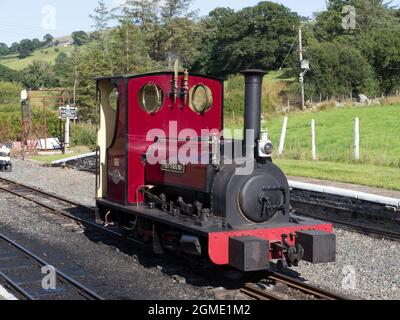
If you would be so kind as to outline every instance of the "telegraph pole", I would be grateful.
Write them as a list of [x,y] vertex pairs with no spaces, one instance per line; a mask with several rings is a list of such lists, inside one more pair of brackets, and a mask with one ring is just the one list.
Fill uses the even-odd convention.
[[299,31],[298,37],[299,39],[299,54],[300,62],[304,61],[303,60],[303,53],[302,38],[302,30],[300,26]]
[[[305,110],[305,97],[304,78],[304,74],[302,73],[300,74],[301,90],[301,96],[302,110]],[[300,26],[298,35],[299,39],[299,53],[300,63],[302,63],[303,59],[303,55],[302,36],[302,30]]]
[[304,78],[306,74],[309,70],[309,62],[308,60],[304,60],[303,53],[304,52],[302,42],[302,29],[300,26],[299,31],[298,37],[299,43],[299,57],[302,71],[300,74],[301,92],[302,106],[302,110],[305,110],[305,91]]

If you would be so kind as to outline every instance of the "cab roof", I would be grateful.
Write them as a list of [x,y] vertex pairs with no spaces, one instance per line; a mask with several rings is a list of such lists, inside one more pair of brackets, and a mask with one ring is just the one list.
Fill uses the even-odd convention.
[[[98,81],[103,80],[110,80],[127,79],[127,80],[135,78],[139,78],[149,76],[169,75],[173,76],[175,72],[171,71],[159,71],[161,72],[156,72],[137,74],[122,75],[116,76],[95,77],[94,80]],[[190,76],[194,76],[206,78],[219,81],[225,81],[226,79],[213,76],[204,75],[195,73],[188,72]],[[184,73],[179,71],[179,75],[183,75]]]

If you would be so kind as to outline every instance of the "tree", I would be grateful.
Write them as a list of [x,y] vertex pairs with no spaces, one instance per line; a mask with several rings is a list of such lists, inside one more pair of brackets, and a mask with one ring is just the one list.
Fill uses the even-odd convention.
[[46,45],[50,43],[54,40],[54,38],[51,34],[47,34],[43,37],[43,41],[45,44]]
[[70,78],[71,68],[71,63],[70,59],[66,53],[62,52],[60,53],[59,53],[55,61],[54,68],[55,79],[57,83],[58,86],[65,87],[71,85],[71,84],[68,79]]
[[102,33],[98,31],[94,31],[89,34],[89,40],[92,41],[103,41],[102,37]]
[[9,49],[7,45],[8,44],[2,43],[0,43],[0,56],[7,55],[9,51]]
[[13,43],[12,44],[9,49],[9,53],[14,53],[18,52],[19,44],[20,43],[15,42]]
[[36,38],[32,40],[33,45],[35,49],[39,49],[38,48],[42,47],[42,42],[37,38]]
[[[313,27],[314,34],[317,40],[341,43],[350,47],[357,48],[367,60],[375,73],[375,77],[379,80],[380,90],[385,93],[390,93],[397,89],[399,85],[399,81],[398,70],[400,70],[399,62],[400,46],[398,39],[400,32],[399,26],[400,20],[398,9],[391,7],[389,2],[382,0],[329,0],[327,3],[327,10],[317,15],[316,22]],[[352,30],[347,30],[342,27],[342,10],[345,5],[349,5],[355,8],[356,29]]]
[[94,14],[89,16],[94,22],[93,28],[97,31],[101,33],[108,28],[108,23],[111,18],[110,13],[104,1],[105,0],[98,0],[98,5],[94,10]]
[[33,53],[35,49],[35,47],[32,41],[28,39],[25,39],[21,41],[18,47],[19,57],[21,59],[23,59],[27,57]]
[[[306,58],[310,60],[311,69],[307,75],[306,88],[306,97],[314,97],[320,95],[334,97],[350,96],[351,95],[355,96],[361,93],[373,96],[377,94],[379,89],[373,70],[366,59],[362,55],[360,51],[353,47],[339,42],[320,42],[311,40],[307,49]],[[297,62],[297,67],[293,67],[292,72],[289,76],[297,77],[300,72],[300,67]],[[296,81],[297,92],[300,92]]]
[[89,38],[86,32],[82,31],[77,31],[72,33],[72,38],[76,46],[81,46],[85,44],[89,41]]
[[13,70],[0,64],[0,81],[13,82],[20,82],[22,79],[21,73],[18,71]]
[[391,94],[395,92],[395,90],[400,88],[400,44],[399,40],[400,34],[400,28],[392,28],[388,29],[377,30],[365,35],[360,42],[361,51],[373,67],[378,79],[379,80],[382,92],[386,94]]
[[146,44],[145,35],[141,31],[140,27],[136,26],[129,22],[125,21],[113,31],[110,37],[109,50],[110,60],[113,61],[113,67],[112,74],[124,74],[149,71],[154,65],[148,54],[149,50]]
[[296,29],[300,24],[299,16],[284,6],[272,2],[264,1],[253,7],[246,8],[237,12],[224,8],[218,8],[210,13],[208,17],[202,23],[204,30],[204,38],[197,41],[200,57],[194,66],[196,70],[207,73],[216,74],[229,74],[236,73],[245,68],[262,68],[268,70],[279,68],[296,37]]
[[[158,61],[175,60],[177,57],[188,69],[194,63],[198,55],[198,51],[196,46],[192,44],[200,41],[202,33],[200,26],[188,18],[174,18],[165,23],[159,33],[159,43],[158,47],[159,49],[157,59]],[[168,61],[170,65],[172,61]]]
[[182,17],[188,17],[194,13],[192,13],[188,14],[189,9],[191,4],[192,4],[193,0],[165,0],[164,3],[161,8],[161,17],[162,17],[164,21],[169,21],[175,18]]
[[174,58],[179,58],[181,62],[189,66],[193,63],[197,54],[196,47],[192,45],[196,40],[200,40],[201,27],[192,18],[196,17],[193,12],[189,12],[189,10],[192,0],[166,0],[161,7],[161,19],[155,29],[154,36],[147,40],[149,44],[151,58],[161,62],[168,60],[169,65]]
[[[351,35],[355,37],[377,29],[386,28],[399,22],[398,16],[396,19],[396,13],[385,0],[327,0],[327,10],[322,12],[317,15],[314,29],[316,37],[320,40],[328,40],[330,41],[342,35]],[[345,15],[342,13],[345,6],[351,6],[355,8],[356,30],[342,28],[342,22]]]
[[35,89],[50,87],[54,84],[54,74],[52,65],[46,62],[42,61],[35,60],[26,68],[22,71],[23,75],[23,82],[25,86],[31,89]]
[[151,30],[157,22],[157,11],[160,4],[161,0],[127,0],[121,8],[121,15],[118,17],[121,23],[123,23],[127,21],[133,24],[139,26],[143,30]]

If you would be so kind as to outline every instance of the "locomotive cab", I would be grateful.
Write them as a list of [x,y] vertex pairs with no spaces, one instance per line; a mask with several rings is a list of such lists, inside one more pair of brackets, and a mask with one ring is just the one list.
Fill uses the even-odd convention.
[[261,132],[261,105],[262,83],[265,72],[258,70],[244,70],[245,89],[244,141],[224,139],[223,124],[223,104],[224,80],[216,78],[176,71],[140,75],[97,79],[100,126],[98,131],[99,161],[97,179],[97,197],[98,217],[104,222],[117,224],[144,242],[152,242],[157,252],[169,250],[207,258],[217,265],[228,265],[243,271],[268,270],[271,261],[278,261],[280,266],[295,265],[303,259],[315,263],[326,263],[335,261],[335,237],[332,233],[332,225],[319,221],[296,216],[290,212],[290,190],[286,176],[272,161],[273,147],[266,132]]

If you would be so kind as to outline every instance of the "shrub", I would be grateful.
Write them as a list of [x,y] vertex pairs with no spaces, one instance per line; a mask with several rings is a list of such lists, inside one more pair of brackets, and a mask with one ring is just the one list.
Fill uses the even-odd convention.
[[20,93],[22,89],[21,85],[15,83],[7,82],[0,81],[0,108],[2,108],[2,105],[7,104],[13,103],[17,106],[19,105]]
[[88,147],[92,150],[96,149],[97,142],[96,131],[96,127],[92,125],[84,124],[78,124],[76,125],[72,125],[71,128],[71,142],[72,146],[81,146],[83,145]]

